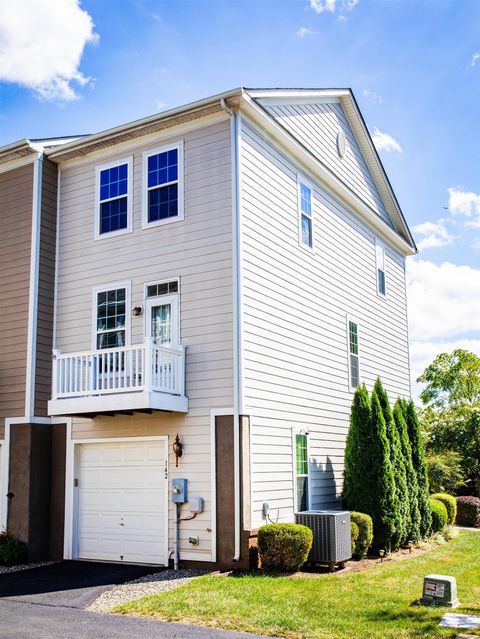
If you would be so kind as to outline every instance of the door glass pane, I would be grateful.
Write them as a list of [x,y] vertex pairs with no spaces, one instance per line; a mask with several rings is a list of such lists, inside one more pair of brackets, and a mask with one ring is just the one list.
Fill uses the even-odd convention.
[[172,313],[171,304],[164,304],[152,307],[151,316],[151,333],[153,340],[156,344],[172,344]]

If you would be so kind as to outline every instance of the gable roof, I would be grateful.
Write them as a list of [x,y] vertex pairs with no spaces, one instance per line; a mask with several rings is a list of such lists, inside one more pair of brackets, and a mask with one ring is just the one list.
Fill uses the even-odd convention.
[[[376,150],[352,91],[347,88],[321,89],[259,89],[239,87],[222,93],[94,134],[45,150],[47,156],[54,161],[61,162],[84,156],[111,146],[157,132],[204,117],[221,113],[231,108],[245,113],[279,142],[286,147],[305,165],[324,182],[343,200],[406,255],[416,253],[416,246],[382,163]],[[339,101],[342,107],[393,225],[394,229],[371,208],[318,157],[313,153],[312,149],[274,118],[264,106],[269,103],[285,103],[289,101],[293,104],[300,102]]]

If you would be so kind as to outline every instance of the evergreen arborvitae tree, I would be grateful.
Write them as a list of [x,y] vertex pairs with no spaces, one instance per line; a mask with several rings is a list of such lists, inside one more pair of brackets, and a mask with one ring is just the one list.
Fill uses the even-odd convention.
[[390,457],[390,446],[387,436],[386,425],[378,395],[374,388],[371,398],[372,417],[371,422],[371,434],[369,450],[369,463],[365,470],[368,475],[370,487],[370,510],[362,511],[370,515],[373,521],[374,535],[373,545],[377,548],[382,548],[389,552],[392,548],[397,535],[398,517],[396,510],[396,495],[394,475]]
[[408,433],[412,451],[412,462],[416,473],[418,485],[418,504],[420,515],[420,533],[423,538],[427,536],[431,533],[432,517],[429,501],[429,491],[427,470],[425,460],[423,441],[420,430],[420,426],[413,401],[411,399],[408,403],[406,412],[407,416],[406,420]]
[[409,496],[410,518],[410,524],[407,539],[416,542],[420,539],[420,525],[421,519],[418,504],[418,483],[416,473],[412,461],[412,451],[402,404],[405,401],[398,398],[395,404],[393,412],[394,419],[400,439],[405,468]]
[[377,378],[374,387],[380,403],[385,421],[387,438],[390,446],[390,459],[394,475],[395,491],[394,499],[392,505],[395,521],[395,531],[392,540],[392,548],[396,549],[407,541],[410,524],[410,510],[408,490],[405,468],[400,439],[393,416],[387,394],[381,382],[380,378]]
[[367,512],[366,508],[370,508],[368,476],[364,471],[369,464],[368,454],[371,425],[371,405],[369,395],[364,384],[356,388],[351,409],[349,433],[346,442],[344,466],[344,476],[342,496],[343,507],[349,510]]

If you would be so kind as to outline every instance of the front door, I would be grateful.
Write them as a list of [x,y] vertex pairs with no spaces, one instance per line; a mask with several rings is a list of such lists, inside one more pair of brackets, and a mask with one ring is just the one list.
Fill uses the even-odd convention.
[[173,295],[147,299],[146,328],[146,336],[151,337],[154,343],[160,346],[169,347],[174,347],[178,345],[178,296]]

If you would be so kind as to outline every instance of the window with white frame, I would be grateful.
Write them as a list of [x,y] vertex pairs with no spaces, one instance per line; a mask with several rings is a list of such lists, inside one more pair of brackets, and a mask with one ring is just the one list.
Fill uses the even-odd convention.
[[308,434],[296,432],[294,436],[295,448],[295,473],[296,511],[301,512],[309,509],[309,478],[308,439]]
[[380,295],[385,296],[386,294],[386,286],[385,263],[385,248],[383,244],[376,239],[375,245],[376,251],[376,262],[377,284],[377,291]]
[[97,207],[96,236],[99,237],[114,233],[121,233],[128,232],[131,227],[131,215],[130,190],[132,164],[130,158],[112,164],[99,166],[96,170]]
[[153,150],[144,155],[144,226],[160,224],[183,219],[183,147],[181,143]]
[[298,199],[299,231],[299,240],[301,245],[309,248],[313,248],[313,221],[312,198],[312,188],[303,178],[299,177],[298,180]]
[[100,349],[121,347],[126,345],[126,318],[127,296],[127,289],[123,287],[115,289],[96,291],[95,295],[96,311],[96,348]]
[[353,390],[360,384],[360,372],[359,349],[359,334],[358,325],[356,322],[349,319],[348,322],[348,337],[349,359],[350,386]]

